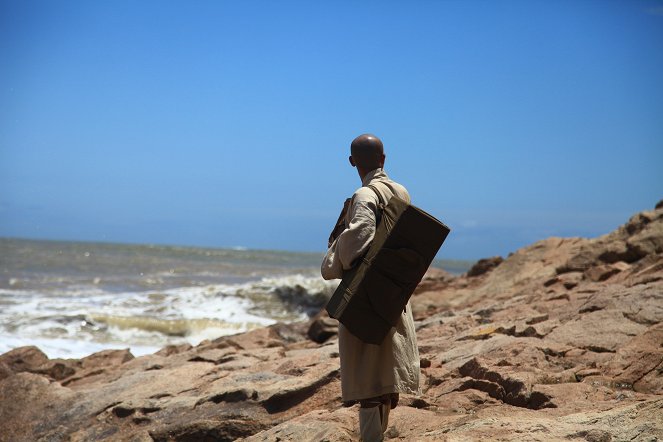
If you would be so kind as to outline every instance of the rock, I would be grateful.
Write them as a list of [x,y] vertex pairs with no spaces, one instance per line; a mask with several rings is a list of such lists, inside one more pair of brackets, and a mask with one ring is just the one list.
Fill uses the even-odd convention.
[[490,271],[496,267],[504,261],[503,257],[497,256],[494,257],[481,259],[473,265],[467,273],[467,277],[474,277],[482,275]]
[[[72,414],[72,405],[75,394],[56,383],[52,383],[43,376],[23,371],[0,381],[0,420],[2,428],[0,435],[0,440],[13,442],[37,440],[33,431],[46,421],[55,429],[63,425],[71,425],[75,428],[82,424],[78,418],[67,421],[67,416]],[[32,349],[17,353],[32,354],[38,354]],[[57,407],[52,406],[57,403]],[[48,404],[52,404],[49,408]]]
[[659,208],[654,211],[636,214],[625,224],[615,231],[601,237],[585,242],[563,265],[558,268],[558,273],[564,273],[570,271],[585,271],[592,267],[603,263],[610,264],[618,262],[633,263],[647,256],[663,252],[663,210]]
[[440,289],[444,287],[456,278],[455,276],[444,270],[439,268],[429,267],[421,281],[419,283],[413,294],[415,296],[418,294],[426,291]]
[[493,368],[489,368],[485,363],[476,358],[473,358],[458,369],[460,375],[469,378],[458,387],[459,390],[464,390],[470,388],[477,389],[486,392],[492,397],[513,406],[535,409],[556,407],[558,406],[551,402],[551,397],[539,391],[534,391],[530,389],[527,382],[512,375],[508,375],[501,373]]
[[638,335],[646,330],[645,326],[629,320],[620,312],[615,310],[600,310],[584,314],[555,328],[546,338],[559,343],[571,345],[598,353],[615,353],[617,349],[630,340],[632,336]]
[[4,354],[0,355],[0,362],[9,370],[15,373],[24,372],[33,372],[37,370],[49,361],[48,357],[40,350],[36,347],[32,346],[22,347],[16,348]]
[[607,373],[614,378],[615,383],[628,386],[638,392],[663,395],[663,322],[649,328],[643,333],[633,338],[623,346],[618,349],[614,357],[607,366]]
[[539,315],[531,317],[530,318],[526,320],[526,324],[530,325],[539,323],[545,321],[549,319],[549,315],[547,314],[542,314],[544,315]]
[[590,429],[592,430],[580,431],[572,434],[567,437],[572,438],[580,438],[588,442],[611,442],[613,439],[612,434],[606,431],[597,429]]
[[122,350],[104,350],[90,355],[81,359],[81,364],[83,369],[96,369],[101,368],[105,369],[111,367],[118,366],[135,358],[127,348]]
[[557,278],[565,288],[569,290],[574,288],[581,283],[584,278],[584,274],[581,272],[569,272],[558,276]]
[[184,352],[189,350],[193,347],[189,344],[182,344],[178,345],[169,345],[156,352],[156,354],[164,356],[168,356]]
[[585,378],[591,376],[599,376],[602,374],[601,373],[598,369],[594,368],[584,368],[575,372],[575,376],[578,381],[582,381]]
[[0,362],[0,381],[14,374],[13,370],[5,363],[4,362]]
[[33,371],[34,373],[38,373],[46,375],[51,379],[60,381],[65,379],[75,374],[77,367],[75,363],[58,361],[56,360],[45,364],[37,370]]
[[17,348],[0,356],[0,379],[5,378],[14,373],[27,372],[45,375],[54,380],[62,380],[74,374],[80,365],[77,361],[57,359],[59,360],[49,360],[47,356],[40,350],[36,347],[32,346]]
[[182,441],[213,441],[228,442],[237,440],[240,438],[252,435],[264,429],[266,425],[247,419],[220,418],[214,419],[208,419],[162,427],[149,431],[150,440],[157,442]]
[[632,250],[634,254],[642,258],[646,256],[663,252],[663,227],[661,223],[653,222],[649,224],[643,230],[632,236],[627,241],[627,249]]
[[353,409],[340,409],[330,413],[324,410],[316,410],[290,420],[265,431],[258,433],[243,440],[247,442],[298,441],[350,442],[357,440],[357,430],[358,426],[357,411]]
[[331,318],[325,314],[319,314],[316,318],[312,320],[307,332],[308,337],[315,342],[322,343],[326,341],[330,338],[338,334],[338,320]]
[[589,280],[597,282],[604,281],[608,279],[612,276],[624,270],[629,267],[628,264],[622,262],[618,262],[613,264],[606,264],[593,267],[590,268],[585,271],[585,275]]

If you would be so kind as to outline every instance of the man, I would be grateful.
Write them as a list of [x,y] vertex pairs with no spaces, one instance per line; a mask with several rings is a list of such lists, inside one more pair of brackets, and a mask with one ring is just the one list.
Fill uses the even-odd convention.
[[[350,333],[343,325],[339,324],[339,350],[341,366],[341,380],[342,398],[345,404],[360,402],[359,421],[361,439],[366,442],[381,441],[388,424],[389,411],[397,405],[399,393],[417,394],[419,390],[419,357],[416,341],[416,335],[410,306],[408,302],[397,324],[389,333],[380,345],[367,344]],[[382,141],[374,135],[364,134],[355,138],[351,144],[350,164],[357,169],[362,185],[352,196],[343,219],[345,229],[335,229],[330,245],[322,264],[321,272],[324,279],[342,278],[344,271],[353,267],[369,248],[374,238],[378,217],[379,197],[368,185],[375,186],[386,203],[394,194],[409,203],[411,198],[403,186],[391,180],[383,170],[385,158]]]

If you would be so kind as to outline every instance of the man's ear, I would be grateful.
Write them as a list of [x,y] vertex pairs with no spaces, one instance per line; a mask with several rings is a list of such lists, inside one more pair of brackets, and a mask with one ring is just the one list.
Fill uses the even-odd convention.
[[351,155],[349,158],[349,161],[352,167],[356,167],[356,165]]

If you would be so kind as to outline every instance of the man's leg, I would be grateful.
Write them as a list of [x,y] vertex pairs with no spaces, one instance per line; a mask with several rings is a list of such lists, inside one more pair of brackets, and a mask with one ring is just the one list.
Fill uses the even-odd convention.
[[359,419],[361,439],[366,442],[379,441],[383,441],[383,433],[387,430],[390,411],[391,408],[394,408],[398,401],[398,393],[393,394],[389,394],[360,401]]
[[359,419],[360,439],[364,442],[379,442],[383,440],[383,427],[381,414],[382,404],[381,402],[374,400],[362,400],[359,411]]
[[391,406],[390,400],[388,398],[387,400],[383,400],[380,405],[381,415],[382,432],[384,433],[387,430],[389,417]]

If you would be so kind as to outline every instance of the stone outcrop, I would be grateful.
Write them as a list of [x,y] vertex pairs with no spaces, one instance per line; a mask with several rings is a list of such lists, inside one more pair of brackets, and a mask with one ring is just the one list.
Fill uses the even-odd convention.
[[497,266],[503,262],[503,258],[499,256],[494,257],[481,259],[474,264],[466,274],[469,277],[473,277],[482,275],[490,271]]
[[[655,210],[638,214],[614,232],[595,239],[547,238],[502,259],[492,258],[476,265],[476,270],[459,277],[431,269],[412,297],[422,368],[421,395],[401,397],[400,405],[392,412],[386,440],[508,440],[647,441],[663,439],[663,204]],[[79,360],[48,359],[37,347],[20,347],[0,356],[0,441],[232,441],[358,441],[356,406],[345,409],[341,406],[336,323],[322,312],[308,323],[280,324],[191,346],[169,346],[152,355],[134,358],[128,350],[104,351]]]

